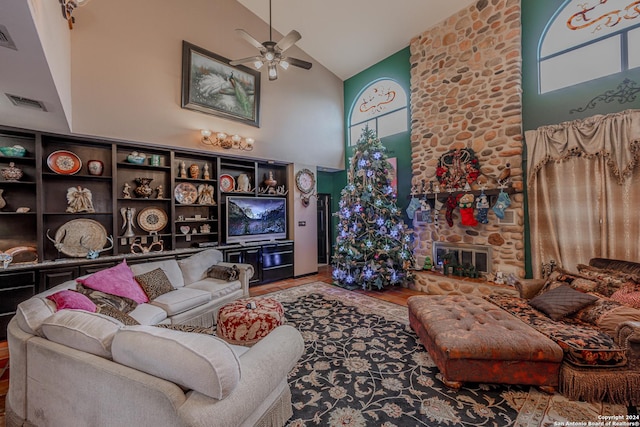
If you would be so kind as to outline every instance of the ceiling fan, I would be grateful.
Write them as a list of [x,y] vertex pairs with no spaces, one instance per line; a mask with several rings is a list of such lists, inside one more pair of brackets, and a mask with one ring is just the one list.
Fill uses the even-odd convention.
[[246,31],[242,29],[236,29],[236,32],[243,38],[260,51],[260,55],[230,61],[230,65],[237,65],[252,62],[257,70],[265,64],[267,65],[269,80],[276,80],[278,76],[277,73],[277,66],[279,65],[285,70],[291,65],[308,70],[312,67],[312,63],[306,61],[291,57],[284,56],[284,52],[302,38],[300,34],[296,29],[291,31],[277,43],[272,40],[271,9],[271,0],[269,0],[269,40],[261,43],[254,38]]

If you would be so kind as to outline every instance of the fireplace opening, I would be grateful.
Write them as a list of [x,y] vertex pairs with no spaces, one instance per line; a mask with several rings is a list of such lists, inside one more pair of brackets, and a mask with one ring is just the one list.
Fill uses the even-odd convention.
[[465,244],[456,244],[440,242],[433,242],[433,261],[435,266],[442,265],[445,255],[452,253],[455,258],[457,263],[462,265],[469,264],[473,265],[478,273],[483,274],[487,274],[491,273],[491,250],[490,246]]

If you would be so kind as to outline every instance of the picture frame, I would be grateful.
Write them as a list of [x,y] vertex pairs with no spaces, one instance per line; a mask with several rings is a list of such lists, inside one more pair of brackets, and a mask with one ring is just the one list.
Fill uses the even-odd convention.
[[182,59],[182,100],[181,104],[183,108],[242,122],[259,128],[260,82],[260,72],[242,65],[233,66],[229,64],[230,60],[183,40]]

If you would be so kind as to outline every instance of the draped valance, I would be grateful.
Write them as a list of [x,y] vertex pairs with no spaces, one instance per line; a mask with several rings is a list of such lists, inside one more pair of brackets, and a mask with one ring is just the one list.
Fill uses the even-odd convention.
[[525,138],[527,146],[528,172],[527,178],[528,186],[532,185],[539,170],[548,162],[564,160],[572,156],[601,156],[607,159],[607,165],[619,183],[623,183],[625,176],[630,174],[638,163],[640,155],[640,110],[635,109],[606,115],[597,115],[583,119],[545,126],[525,132]]

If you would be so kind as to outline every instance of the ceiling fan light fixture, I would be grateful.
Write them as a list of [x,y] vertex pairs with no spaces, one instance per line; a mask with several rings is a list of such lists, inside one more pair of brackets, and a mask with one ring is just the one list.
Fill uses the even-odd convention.
[[279,63],[280,66],[285,70],[287,70],[288,69],[290,64],[289,63],[287,60],[282,59]]
[[272,63],[268,65],[268,72],[269,80],[273,80],[277,79],[277,69],[275,64]]
[[258,60],[257,59],[254,63],[254,67],[257,69],[259,69],[265,64],[262,61]]
[[268,51],[264,54],[265,59],[269,61],[271,61],[275,59],[275,55],[274,52]]

